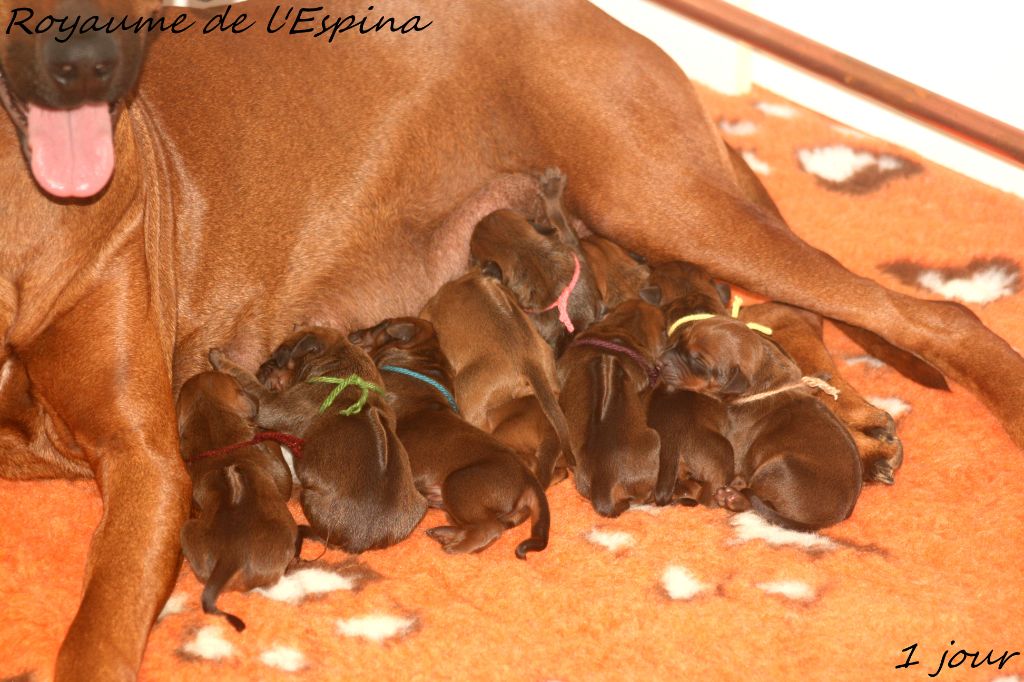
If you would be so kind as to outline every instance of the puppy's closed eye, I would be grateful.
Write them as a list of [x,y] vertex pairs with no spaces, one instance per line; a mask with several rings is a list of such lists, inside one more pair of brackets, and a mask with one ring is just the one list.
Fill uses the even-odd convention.
[[503,272],[499,265],[493,261],[486,261],[481,268],[483,275],[501,281],[503,280]]

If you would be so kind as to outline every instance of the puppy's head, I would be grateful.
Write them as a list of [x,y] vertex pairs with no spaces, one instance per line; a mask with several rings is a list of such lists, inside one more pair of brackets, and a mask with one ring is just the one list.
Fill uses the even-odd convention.
[[732,293],[728,284],[717,282],[706,270],[692,263],[680,261],[674,261],[657,265],[652,269],[649,281],[650,286],[658,287],[662,293],[662,299],[667,305],[666,312],[670,318],[676,310],[690,312],[699,311],[723,316]]
[[438,366],[450,374],[449,366],[443,354],[435,329],[429,321],[419,318],[404,317],[385,320],[373,327],[353,332],[348,336],[349,340],[367,352],[378,365],[393,364],[410,368],[419,367],[423,365]]
[[[113,134],[123,104],[135,89],[148,43],[160,31],[138,30],[81,30],[94,26],[135,26],[137,22],[154,21],[162,11],[161,0],[37,0],[28,4],[1,0],[0,9],[8,30],[0,34],[0,97],[17,130],[27,162],[42,190],[59,197],[92,197],[105,187],[113,171]],[[88,162],[69,163],[69,158],[86,158]]]
[[697,392],[724,400],[741,396],[750,391],[761,368],[770,360],[767,342],[742,322],[726,317],[714,317],[707,319],[686,323],[671,336],[668,347],[661,356],[663,381],[672,388]]
[[257,373],[258,380],[269,390],[279,391],[287,389],[299,382],[332,371],[330,366],[349,359],[359,352],[339,330],[322,327],[305,327],[297,330],[277,348],[269,359],[261,365]]
[[245,392],[235,379],[228,375],[214,371],[208,371],[193,376],[182,386],[177,403],[177,409],[179,436],[185,441],[190,430],[189,426],[197,415],[215,412],[229,414],[250,422],[255,420],[258,410],[258,400]]

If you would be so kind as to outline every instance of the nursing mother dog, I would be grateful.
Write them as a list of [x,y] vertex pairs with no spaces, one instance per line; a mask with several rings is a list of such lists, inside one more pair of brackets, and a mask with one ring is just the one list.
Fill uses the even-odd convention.
[[[600,233],[652,258],[694,260],[720,279],[870,330],[924,359],[983,399],[1018,444],[1024,443],[1024,361],[962,306],[911,299],[852,274],[790,233],[753,175],[720,140],[685,77],[661,51],[582,0],[391,0],[386,11],[398,18],[420,15],[432,25],[418,33],[344,33],[333,42],[254,29],[243,34],[89,34],[60,44],[45,35],[0,34],[5,116],[0,127],[0,474],[15,478],[95,476],[105,509],[90,548],[81,603],[55,661],[58,680],[133,679],[152,624],[179,569],[179,531],[188,511],[189,480],[178,451],[174,403],[177,387],[206,366],[206,353],[215,346],[251,372],[298,323],[352,329],[416,312],[436,289],[465,268],[472,226],[495,209],[510,208],[536,216],[535,179],[522,174],[558,165],[572,180],[566,206]],[[37,13],[146,16],[159,10],[157,0],[35,0]],[[252,0],[240,6],[262,27],[278,2]],[[330,2],[333,14],[366,14],[366,2]]]

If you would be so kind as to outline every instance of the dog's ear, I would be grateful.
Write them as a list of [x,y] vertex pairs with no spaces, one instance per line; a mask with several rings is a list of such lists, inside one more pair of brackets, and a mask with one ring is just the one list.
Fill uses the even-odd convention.
[[750,381],[740,369],[736,368],[728,379],[720,389],[720,394],[724,396],[736,396],[741,395],[749,390],[750,386]]
[[305,335],[295,344],[290,353],[290,359],[298,359],[310,354],[322,354],[324,350],[323,344],[317,335],[311,332]]
[[662,291],[660,287],[655,285],[644,287],[637,293],[641,299],[650,304],[656,306],[661,304],[662,298]]
[[418,334],[419,328],[414,322],[408,321],[396,321],[389,324],[386,329],[387,334],[393,339],[403,342],[408,342],[413,340]]
[[731,296],[731,288],[729,284],[719,281],[715,281],[714,285],[718,293],[720,299],[723,305],[728,306]]
[[503,273],[501,268],[495,261],[489,260],[484,263],[481,268],[483,275],[503,282]]
[[241,412],[246,418],[255,421],[259,411],[259,399],[251,395],[240,387],[237,390]]

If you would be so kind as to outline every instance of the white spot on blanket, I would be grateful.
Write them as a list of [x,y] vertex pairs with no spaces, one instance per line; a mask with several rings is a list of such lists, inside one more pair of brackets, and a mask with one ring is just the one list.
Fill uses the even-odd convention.
[[731,121],[723,119],[719,123],[719,127],[721,131],[728,135],[737,136],[750,136],[757,132],[758,127],[753,121],[743,120]]
[[315,568],[310,568],[296,571],[284,576],[274,585],[269,588],[258,588],[256,592],[270,599],[293,604],[299,603],[311,596],[342,590],[353,590],[356,585],[355,580],[331,571]]
[[265,665],[289,672],[295,672],[303,669],[307,666],[305,657],[300,650],[289,647],[277,645],[267,650],[260,654],[260,659]]
[[873,356],[869,355],[858,355],[845,358],[845,363],[852,366],[855,365],[864,365],[872,369],[879,369],[886,366],[884,362]]
[[664,508],[651,504],[645,504],[632,506],[627,510],[631,512],[633,511],[640,512],[652,516],[660,516]]
[[755,152],[749,150],[741,151],[741,156],[754,173],[762,175],[771,175],[771,167],[757,156]]
[[1007,676],[1002,676],[992,679],[991,682],[1021,682],[1021,677],[1018,675],[1009,675]]
[[601,546],[614,553],[635,546],[636,543],[634,537],[629,533],[624,531],[604,530],[598,528],[594,528],[587,534],[586,538],[592,543]]
[[376,642],[380,642],[409,632],[415,624],[415,619],[384,614],[373,614],[349,619],[339,619],[336,624],[340,634],[350,637],[358,637]]
[[730,522],[736,532],[736,542],[741,543],[753,540],[763,540],[773,546],[791,546],[809,550],[830,550],[835,548],[836,544],[830,539],[815,533],[802,532],[781,528],[770,523],[752,511],[747,511],[733,516]]
[[799,113],[794,107],[784,104],[768,102],[759,102],[754,106],[766,115],[786,119],[791,119],[797,116]]
[[689,600],[713,586],[703,583],[690,571],[684,567],[676,565],[670,565],[662,575],[661,582],[669,598],[673,600]]
[[164,607],[157,618],[158,622],[166,617],[182,613],[185,609],[188,599],[188,595],[180,592],[172,595],[168,599]]
[[782,596],[788,599],[798,601],[809,601],[813,600],[816,594],[815,590],[808,584],[804,582],[795,580],[773,581],[772,582],[758,583],[757,587],[767,593]]
[[926,269],[918,275],[918,285],[948,299],[955,299],[969,303],[988,303],[1013,294],[1019,286],[1019,273],[994,265],[977,271],[965,277],[947,278],[939,271]]
[[865,400],[871,405],[888,413],[896,420],[911,411],[911,406],[900,398],[896,397],[865,396]]
[[186,654],[207,660],[220,660],[231,657],[234,651],[233,645],[223,638],[219,627],[211,625],[204,627],[197,632],[195,638],[182,647],[182,651]]
[[878,155],[865,151],[858,151],[845,145],[833,145],[829,146],[798,150],[798,159],[803,169],[829,182],[840,183],[847,181],[859,172],[875,164],[880,171],[891,171],[900,169],[904,164],[901,160],[893,156],[884,154]]

